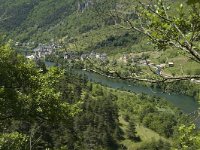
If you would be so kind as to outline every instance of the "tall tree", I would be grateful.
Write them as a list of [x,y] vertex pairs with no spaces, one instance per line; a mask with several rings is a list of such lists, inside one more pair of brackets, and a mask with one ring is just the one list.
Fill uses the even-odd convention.
[[[147,2],[141,2],[135,3],[134,7],[132,2],[120,2],[122,1],[113,2],[113,6],[117,6],[109,9],[104,12],[109,16],[121,20],[119,24],[116,25],[116,27],[126,29],[130,32],[138,32],[144,34],[155,47],[160,50],[165,50],[169,48],[174,48],[181,51],[182,53],[190,59],[200,64],[200,49],[199,45],[200,33],[200,4],[195,1],[189,1],[191,5],[187,5],[186,3],[179,3],[178,8],[171,6],[169,1],[161,0],[154,0]],[[157,75],[156,71],[148,64],[149,69],[152,71],[155,76],[151,78],[145,78],[145,79],[137,77],[131,79],[148,82],[172,82],[182,80],[200,79],[200,75],[191,75],[175,76],[171,76]],[[117,74],[122,78],[122,75]],[[173,2],[170,3],[173,4]]]
[[[47,73],[44,74],[39,72],[36,65],[32,62],[19,55],[8,46],[10,45],[0,46],[0,68],[1,66],[0,75],[0,131],[1,145],[8,146],[7,149],[9,149],[9,142],[14,144],[11,146],[15,146],[24,145],[24,141],[27,145],[27,139],[30,143],[30,148],[34,142],[35,147],[39,146],[44,148],[50,148],[54,147],[53,142],[53,137],[49,131],[53,131],[56,127],[59,129],[63,129],[60,127],[64,126],[68,129],[73,123],[73,117],[78,111],[77,107],[73,104],[71,105],[66,101],[62,100],[60,92],[56,88],[56,86],[63,74],[61,70],[55,68],[49,69]],[[35,123],[36,127],[32,125]]]

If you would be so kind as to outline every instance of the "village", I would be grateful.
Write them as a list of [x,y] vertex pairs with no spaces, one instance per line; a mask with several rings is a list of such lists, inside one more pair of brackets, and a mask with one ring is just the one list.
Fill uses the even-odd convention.
[[[112,57],[105,53],[105,52],[101,53],[93,51],[89,52],[83,52],[69,51],[71,50],[66,51],[62,51],[60,50],[64,48],[62,46],[56,43],[52,42],[49,44],[45,44],[39,43],[37,47],[34,48],[28,52],[23,53],[27,59],[35,60],[35,61],[39,60],[48,61],[53,61],[58,58],[63,60],[65,62],[71,63],[76,62],[80,62],[80,64],[84,64],[86,67],[88,62],[87,60],[89,60],[94,63],[92,64],[95,65],[102,65],[103,63],[103,68],[109,68],[107,67],[114,63],[118,64],[116,65],[129,66],[136,66],[140,68],[143,67],[141,68],[149,67],[153,69],[158,76],[160,76],[170,77],[174,76],[163,71],[167,68],[171,68],[175,67],[175,63],[171,61],[167,61],[163,63],[156,63],[148,57],[146,58],[142,55],[123,53],[116,57]],[[18,46],[25,47],[30,47],[36,43],[31,42],[29,43],[24,43],[22,44],[16,41],[15,46],[20,47]],[[193,79],[192,78],[191,82],[199,83],[200,81]],[[128,70],[123,70],[126,72],[130,72],[129,68]],[[122,70],[117,69],[121,72]],[[135,72],[134,75],[136,75]]]
[[[78,61],[84,61],[88,59],[93,60],[99,61],[103,63],[109,61],[110,59],[106,53],[98,53],[93,51],[89,52],[79,52],[71,51],[59,52],[57,51],[63,47],[54,43],[48,45],[46,44],[42,44],[40,43],[37,47],[32,50],[32,53],[26,54],[26,58],[34,60],[43,59],[41,60],[46,60],[46,57],[51,56],[59,58],[57,57],[59,57],[65,60],[65,61],[69,61],[73,60]],[[167,67],[174,67],[174,63],[173,62],[169,62],[160,64],[156,64],[154,63],[149,59],[145,59],[141,57],[132,56],[128,54],[122,54],[122,56],[115,60],[119,63],[132,65],[145,66],[149,66],[155,69],[157,74],[160,75],[162,74],[162,70]]]
[[[39,59],[46,60],[44,59],[50,55],[53,55],[53,57],[60,57],[64,59],[65,60],[72,60],[79,61],[79,60],[83,61],[90,58],[90,59],[94,59],[99,60],[103,62],[107,61],[108,59],[108,57],[106,53],[98,53],[91,51],[93,52],[82,53],[84,52],[67,51],[63,52],[58,50],[62,48],[62,46],[56,44],[52,44],[46,45],[48,44],[42,44],[40,43],[37,47],[32,50],[32,52],[26,53],[25,52],[25,57],[29,59],[35,60]],[[18,43],[15,44],[18,45]]]

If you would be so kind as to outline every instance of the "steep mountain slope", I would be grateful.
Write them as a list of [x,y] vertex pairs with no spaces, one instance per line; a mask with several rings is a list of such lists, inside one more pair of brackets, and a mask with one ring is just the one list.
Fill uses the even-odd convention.
[[[39,43],[49,43],[52,39],[57,41],[58,40],[64,44],[65,50],[86,51],[84,50],[93,51],[91,50],[99,51],[103,51],[109,53],[114,53],[127,51],[144,50],[150,50],[153,48],[146,44],[148,40],[145,40],[141,34],[128,31],[124,29],[115,26],[121,21],[113,18],[107,15],[102,15],[101,13],[113,7],[118,8],[123,6],[127,10],[132,11],[133,7],[132,6],[136,5],[136,0],[118,0],[117,6],[111,2],[117,1],[115,0],[107,1],[103,0],[99,1],[91,0],[0,0],[0,14],[6,19],[0,23],[0,33],[7,35],[7,39],[11,39],[17,42],[34,42],[35,46]],[[135,17],[131,14],[127,14],[128,17]],[[96,10],[101,7],[100,12]]]
[[[116,22],[112,18],[108,16],[103,16],[104,20],[94,8],[94,3],[90,0],[81,1],[77,0],[10,0],[0,0],[0,14],[2,14],[5,19],[0,25],[0,30],[1,34],[7,34],[8,39],[12,39],[15,41],[24,42],[33,41],[36,43],[48,43],[52,39],[56,40],[61,39],[65,45],[66,49],[75,50],[93,50],[98,49],[106,51],[110,51],[107,49],[120,49],[123,45],[123,49],[130,49],[131,43],[136,43],[130,39],[137,40],[138,35],[134,34],[133,36],[126,33],[128,31],[124,30],[115,28],[114,26]],[[105,9],[109,9],[109,5],[106,4],[103,11],[105,11]],[[101,0],[101,5],[103,4]]]
[[1,29],[1,31],[7,31],[5,32],[12,31],[8,34],[18,35],[18,34],[22,35],[18,38],[21,40],[28,40],[29,38],[42,32],[48,32],[49,28],[54,26],[61,22],[66,17],[70,16],[75,10],[75,1],[73,0],[72,1],[68,0],[42,0],[44,1],[36,0],[27,0],[15,1],[11,0],[5,1],[4,0],[0,2],[1,4],[0,8],[1,12],[4,12],[7,17],[7,19],[0,25]]
[[[8,33],[9,31],[9,35],[13,35],[18,37],[17,39],[24,41],[28,40],[32,38],[39,38],[40,40],[44,40],[48,41],[50,37],[48,35],[49,33],[51,37],[61,37],[67,34],[75,34],[78,30],[82,33],[91,29],[95,28],[94,22],[97,26],[98,23],[94,19],[96,14],[89,10],[85,11],[92,3],[88,0],[82,2],[74,0],[17,0],[1,0],[0,3],[1,3],[0,8],[0,13],[6,16],[6,20],[5,20],[0,24],[0,28],[1,32]],[[85,25],[89,24],[89,26]]]

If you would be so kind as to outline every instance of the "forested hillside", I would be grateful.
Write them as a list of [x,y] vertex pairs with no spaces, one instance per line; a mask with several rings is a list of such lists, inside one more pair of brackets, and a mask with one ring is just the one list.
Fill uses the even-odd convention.
[[[63,0],[57,1],[53,0],[49,1],[29,0],[22,0],[13,2],[12,0],[6,1],[2,0],[1,3],[0,9],[2,14],[4,14],[5,12],[6,20],[2,23],[1,24],[1,31],[7,33],[11,30],[10,34],[11,36],[20,34],[20,35],[19,39],[24,40],[30,40],[30,36],[37,39],[37,37],[45,32],[49,33],[51,29],[69,19],[66,19],[76,11],[78,10],[76,1]],[[47,35],[48,40],[49,40],[55,36],[48,37]]]
[[[188,4],[181,0],[151,0],[140,0],[141,4],[136,0],[0,0],[0,150],[42,150],[46,149],[59,150],[167,150],[175,149],[186,150],[198,150],[200,145],[199,114],[197,99],[200,100],[200,65],[200,44],[200,13],[198,0],[190,0]],[[186,107],[184,98],[191,100],[190,107],[193,112],[189,114],[173,103],[166,101],[171,97],[179,98],[184,100],[177,102]],[[114,85],[109,87],[101,81],[100,76],[105,78]],[[90,80],[91,72],[95,72],[99,81]],[[150,90],[149,96],[143,93],[142,86],[146,91]],[[129,89],[134,87],[140,94],[135,93]],[[112,89],[117,83],[119,88]],[[83,71],[87,72],[89,76],[84,75]],[[153,96],[157,92],[159,97]],[[124,84],[119,84],[122,80]]]
[[[115,9],[124,12],[126,18],[134,18],[136,17],[134,13],[129,13],[134,11],[134,8],[137,4],[135,0],[131,1],[123,0],[102,1],[94,0],[45,0],[20,0],[13,2],[13,0],[0,0],[0,13],[5,19],[0,25],[0,32],[4,35],[8,35],[6,39],[11,39],[15,42],[25,43],[29,42],[33,42],[35,47],[39,43],[49,43],[51,40],[58,41],[65,46],[65,50],[82,51],[92,51],[92,50],[109,53],[130,52],[137,50],[142,51],[152,50],[152,46],[148,45],[143,35],[137,32],[131,32],[116,25],[120,24],[122,20],[119,18],[114,18],[110,15],[105,15],[105,11]],[[173,2],[174,7],[178,1]],[[172,0],[167,2],[172,3]]]
[[[0,76],[1,80],[0,85],[0,99],[1,103],[0,112],[0,149],[25,149],[23,150],[32,149],[41,150],[46,148],[55,149],[81,149],[85,150],[92,149],[122,149],[128,147],[134,147],[134,149],[149,145],[153,148],[158,147],[168,149],[172,146],[175,146],[180,141],[172,142],[171,138],[175,137],[180,134],[175,130],[181,123],[185,123],[185,115],[171,105],[158,98],[135,94],[111,89],[89,82],[84,77],[80,77],[69,72],[58,68],[46,68],[42,65],[36,64],[31,61],[26,60],[23,56],[17,54],[7,45],[0,48],[0,63],[1,67]],[[147,139],[143,132],[146,130],[149,137]],[[151,138],[156,138],[153,142]]]
[[85,0],[87,1],[63,0],[40,1],[38,0],[22,0],[13,2],[13,0],[6,0],[8,1],[1,0],[0,13],[4,16],[5,20],[0,24],[0,30],[2,34],[7,35],[7,39],[11,39],[17,42],[25,43],[30,42],[34,42],[35,46],[39,43],[48,43],[52,40],[58,40],[64,44],[66,49],[71,50],[79,51],[101,49],[108,52],[115,47],[118,51],[121,49],[127,50],[131,48],[133,44],[137,44],[141,42],[141,37],[138,33],[128,34],[126,30],[122,29],[115,28],[115,24],[119,22],[111,17],[103,15],[101,17],[99,10],[103,10],[110,9],[116,7],[115,2],[111,3],[112,1],[107,2],[101,1],[93,1]]

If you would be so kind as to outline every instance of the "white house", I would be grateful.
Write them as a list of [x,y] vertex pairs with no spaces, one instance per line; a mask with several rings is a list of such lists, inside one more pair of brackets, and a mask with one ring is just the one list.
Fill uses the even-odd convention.
[[29,55],[31,56],[26,56],[27,59],[31,59],[31,60],[35,59],[35,56],[33,55]]
[[174,67],[174,63],[172,62],[168,62],[169,67]]

